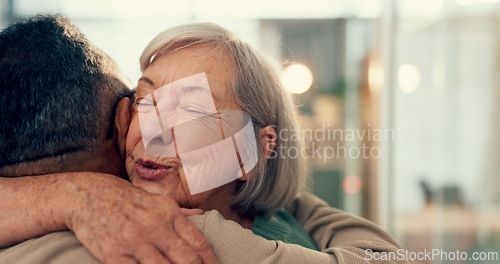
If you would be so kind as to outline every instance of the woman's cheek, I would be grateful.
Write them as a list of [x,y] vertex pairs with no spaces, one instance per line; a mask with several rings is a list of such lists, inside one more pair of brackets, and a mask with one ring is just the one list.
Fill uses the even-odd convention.
[[137,118],[133,118],[130,124],[129,130],[127,135],[126,146],[127,151],[133,150],[133,149],[141,139],[141,135],[139,126]]
[[179,196],[180,198],[185,200],[189,208],[190,207],[196,206],[192,200],[192,196],[190,194],[189,188],[185,174],[183,169],[182,167],[179,171],[180,188],[179,192]]

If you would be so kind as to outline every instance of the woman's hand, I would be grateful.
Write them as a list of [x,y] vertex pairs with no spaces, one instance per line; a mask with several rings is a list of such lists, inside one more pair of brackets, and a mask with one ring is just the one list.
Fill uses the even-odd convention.
[[[215,263],[216,259],[208,243],[195,226],[188,221],[175,201],[168,197],[148,193],[115,176],[95,173],[64,173],[50,175],[16,178],[0,178],[0,213],[0,229],[13,231],[0,238],[0,246],[51,232],[68,228],[74,231],[81,242],[100,262],[109,263]],[[200,213],[196,211],[186,211],[187,214]],[[9,215],[4,212],[14,212]]]

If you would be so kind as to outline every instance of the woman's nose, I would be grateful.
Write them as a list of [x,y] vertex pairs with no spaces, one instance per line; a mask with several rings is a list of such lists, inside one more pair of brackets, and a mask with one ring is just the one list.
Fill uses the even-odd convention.
[[158,145],[158,144],[163,145],[169,145],[173,143],[173,139],[172,130],[169,128],[162,129],[162,131],[157,131],[160,133],[152,139],[149,144],[149,145],[153,144]]
[[146,147],[145,145],[146,152],[150,155],[154,157],[175,157],[176,155],[175,151],[175,147],[173,143],[173,137],[172,133],[170,129],[164,131],[162,131],[162,134],[158,134],[150,140]]

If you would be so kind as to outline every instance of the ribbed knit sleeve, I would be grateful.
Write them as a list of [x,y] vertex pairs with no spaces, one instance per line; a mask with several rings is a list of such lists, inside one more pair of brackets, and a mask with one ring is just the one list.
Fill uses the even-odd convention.
[[286,244],[280,241],[267,240],[252,233],[252,231],[244,228],[234,221],[226,220],[216,211],[210,211],[200,216],[191,216],[189,218],[200,230],[207,239],[220,263],[225,263],[232,264],[236,263],[243,264],[254,264],[258,263],[271,264],[277,263],[290,264],[298,264],[311,263],[318,264],[337,263],[334,256],[309,249],[293,244]]
[[73,232],[69,231],[61,231],[59,232],[54,232],[38,238],[31,239],[11,247],[0,249],[0,263],[5,264],[66,264],[70,263],[79,264],[95,264],[99,263],[86,249],[77,239]]
[[[299,195],[287,209],[294,215],[297,220],[314,240],[321,251],[327,253],[334,255],[336,259],[339,263],[382,263],[386,264],[393,263],[413,263],[412,261],[403,259],[397,254],[400,249],[399,245],[388,234],[375,224],[365,219],[347,213],[341,210],[331,207],[324,201],[310,193],[304,192]],[[392,256],[390,260],[372,259],[371,252],[383,252],[385,256]]]

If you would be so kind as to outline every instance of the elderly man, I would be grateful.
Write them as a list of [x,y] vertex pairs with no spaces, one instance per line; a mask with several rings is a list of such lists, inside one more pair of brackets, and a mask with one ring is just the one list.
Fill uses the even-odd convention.
[[[0,174],[7,177],[0,180],[0,222],[3,227],[22,221],[22,224],[4,228],[0,237],[0,243],[4,245],[45,233],[69,228],[73,229],[95,257],[100,261],[122,263],[126,260],[147,260],[170,259],[175,261],[190,260],[209,260],[214,258],[205,240],[194,225],[189,222],[172,199],[150,194],[117,177],[66,175],[34,176],[13,179],[8,177],[77,171],[93,171],[125,177],[124,164],[116,144],[114,114],[114,106],[130,91],[122,81],[115,63],[105,54],[94,46],[67,19],[57,16],[39,16],[11,26],[0,33],[0,114],[2,122],[0,129]],[[58,239],[72,235],[59,233],[44,238],[45,255],[52,254],[50,247]],[[80,210],[78,216],[68,218],[64,226],[53,221],[43,223],[48,219],[54,219],[61,215],[69,215],[76,210]],[[48,206],[62,200],[68,206],[73,199],[81,207],[67,207],[62,204],[49,209]],[[136,250],[137,245],[123,237],[133,237],[139,243],[152,247]],[[146,225],[146,219],[154,219],[142,230],[129,230],[128,226]],[[102,226],[113,226],[116,232],[102,234]],[[128,106],[126,101],[118,106],[118,111],[127,114]],[[96,240],[107,241],[108,248],[103,248],[96,244]],[[24,202],[28,206],[19,208],[13,201]],[[116,218],[116,209],[124,212],[120,218]],[[155,236],[138,233],[154,231]],[[74,257],[73,261],[79,259],[78,254],[68,257]],[[71,198],[64,193],[73,193]],[[141,208],[140,214],[134,208]],[[13,187],[16,192],[9,192]]]

